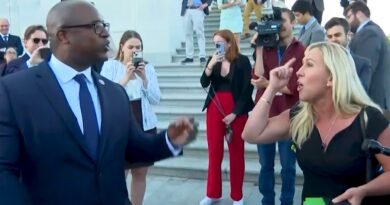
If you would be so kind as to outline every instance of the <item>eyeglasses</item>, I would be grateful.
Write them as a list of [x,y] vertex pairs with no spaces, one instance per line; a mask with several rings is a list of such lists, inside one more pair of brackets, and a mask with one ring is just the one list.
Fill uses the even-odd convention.
[[99,21],[94,23],[89,24],[73,25],[69,25],[61,26],[62,29],[77,28],[94,28],[94,32],[99,35],[103,33],[105,29],[108,33],[110,26],[110,24],[105,22]]
[[32,40],[35,44],[39,44],[39,42],[43,42],[41,43],[45,45],[49,42],[48,41],[47,39],[36,38],[33,38]]

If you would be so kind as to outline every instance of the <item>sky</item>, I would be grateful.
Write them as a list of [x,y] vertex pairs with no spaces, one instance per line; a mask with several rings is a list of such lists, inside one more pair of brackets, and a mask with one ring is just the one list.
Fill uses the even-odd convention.
[[[371,12],[371,20],[372,20],[380,26],[384,31],[386,35],[390,35],[390,22],[389,24],[390,16],[390,10],[389,12],[390,5],[390,1],[388,0],[368,0],[368,6]],[[330,18],[335,17],[343,17],[342,13],[343,9],[340,5],[340,0],[324,0],[325,5],[325,9],[323,15],[322,25],[324,25]],[[291,8],[293,3],[296,1],[294,0],[285,0],[286,4],[289,8]]]

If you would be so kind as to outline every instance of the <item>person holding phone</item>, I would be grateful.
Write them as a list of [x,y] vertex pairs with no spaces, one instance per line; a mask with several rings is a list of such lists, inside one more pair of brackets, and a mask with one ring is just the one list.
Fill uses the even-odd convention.
[[209,205],[214,203],[222,197],[221,165],[224,151],[224,137],[228,143],[230,166],[231,197],[234,205],[243,205],[243,195],[242,190],[244,175],[244,143],[240,136],[247,119],[248,113],[253,107],[252,95],[253,87],[250,83],[252,67],[248,58],[240,53],[238,46],[233,33],[228,30],[221,30],[214,33],[213,40],[218,50],[209,59],[200,80],[203,89],[209,87],[208,94],[203,109],[204,111],[207,107],[206,117],[208,152],[209,163],[208,167],[207,188],[206,197],[200,203],[200,205]]
[[18,58],[12,61],[8,64],[4,74],[7,75],[23,70],[25,70],[33,66],[28,62],[32,56],[35,50],[48,44],[48,34],[44,26],[40,25],[32,25],[27,28],[25,32],[24,37],[25,54]]
[[[151,106],[160,103],[160,91],[155,70],[153,65],[143,60],[142,56],[143,48],[142,37],[135,31],[129,30],[124,32],[120,40],[118,52],[114,60],[109,60],[105,62],[102,68],[101,75],[123,86],[129,98],[132,108],[134,116],[139,125],[144,132],[153,134],[157,134],[157,117]],[[134,205],[140,205],[142,204],[146,187],[146,177],[148,169],[153,163],[141,163],[137,164],[126,164],[126,169],[131,169],[132,178],[131,187],[131,200]]]

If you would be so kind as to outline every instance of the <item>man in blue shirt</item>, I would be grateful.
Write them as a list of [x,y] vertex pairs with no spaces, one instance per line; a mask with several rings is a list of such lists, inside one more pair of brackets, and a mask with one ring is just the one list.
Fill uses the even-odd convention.
[[321,26],[313,15],[311,6],[310,2],[301,0],[297,0],[294,4],[291,9],[293,12],[296,18],[297,22],[303,26],[301,31],[299,35],[299,39],[298,40],[306,47],[313,43],[323,41],[325,40],[325,33]]

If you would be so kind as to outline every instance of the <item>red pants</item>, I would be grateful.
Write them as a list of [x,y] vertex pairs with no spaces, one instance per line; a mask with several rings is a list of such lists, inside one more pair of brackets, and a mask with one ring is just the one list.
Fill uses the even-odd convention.
[[[215,102],[217,102],[215,95],[214,98],[209,104],[207,108],[206,119],[209,163],[208,167],[207,188],[207,196],[211,198],[220,198],[222,195],[222,187],[221,164],[223,159],[224,147],[224,138],[226,127],[225,123],[221,120],[225,117],[219,111]],[[236,116],[236,119],[230,124],[233,131],[233,135],[231,143],[228,146],[229,150],[230,172],[231,198],[236,201],[242,200],[243,195],[242,190],[245,166],[244,159],[244,142],[241,137],[243,129],[247,120],[247,115]],[[231,92],[217,92],[216,95],[219,99],[223,110],[226,115],[232,113],[234,106],[234,101]]]

